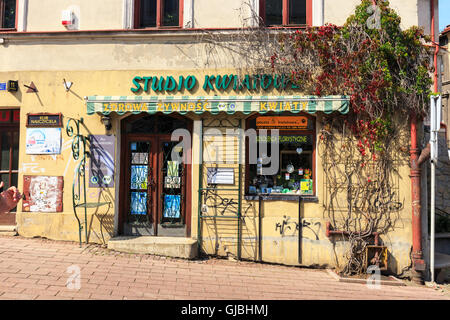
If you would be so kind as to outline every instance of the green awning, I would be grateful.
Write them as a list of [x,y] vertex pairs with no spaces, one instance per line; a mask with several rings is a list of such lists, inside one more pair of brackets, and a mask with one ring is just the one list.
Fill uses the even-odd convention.
[[225,112],[229,114],[240,112],[247,114],[254,112],[264,113],[271,112],[290,112],[294,113],[305,112],[312,114],[318,112],[330,113],[337,111],[343,114],[348,113],[350,104],[348,96],[327,96],[323,97],[311,96],[89,96],[87,99],[87,113],[90,115],[95,113],[99,113],[107,115],[114,112],[120,115],[129,112],[135,114],[143,112],[152,114],[158,112],[162,112],[168,114],[174,112],[185,114],[189,112],[200,114],[207,112],[214,114],[221,112]]

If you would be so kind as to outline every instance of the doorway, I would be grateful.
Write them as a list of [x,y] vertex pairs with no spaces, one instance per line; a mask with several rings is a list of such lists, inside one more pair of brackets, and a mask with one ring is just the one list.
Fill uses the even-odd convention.
[[119,218],[120,234],[132,236],[145,235],[179,237],[190,237],[190,231],[191,209],[189,205],[191,180],[190,165],[186,160],[190,158],[190,142],[188,143],[181,138],[175,141],[171,141],[173,131],[177,129],[185,129],[191,132],[191,120],[177,115],[154,114],[156,115],[138,115],[129,117],[123,121],[122,126],[121,193],[121,208]]
[[[2,191],[6,190],[11,186],[17,186],[18,182],[19,146],[20,116],[20,109],[13,109],[11,110],[0,110],[0,179],[4,184]],[[9,213],[0,214],[0,225],[16,225],[16,212],[17,208],[13,208]]]

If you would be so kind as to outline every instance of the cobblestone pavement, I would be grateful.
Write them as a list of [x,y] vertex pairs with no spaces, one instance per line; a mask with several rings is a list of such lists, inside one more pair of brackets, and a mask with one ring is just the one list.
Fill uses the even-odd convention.
[[[78,243],[16,237],[0,236],[0,299],[156,299],[180,299],[193,300],[216,299],[265,299],[303,300],[314,299],[450,299],[447,293],[423,286],[409,285],[405,287],[383,286],[378,290],[369,288],[363,284],[344,283],[336,281],[326,271],[292,267],[215,259],[192,261],[154,256],[119,253],[94,245],[79,247]],[[69,289],[66,283],[71,279],[78,268],[81,272],[80,290],[76,281],[69,281]]]

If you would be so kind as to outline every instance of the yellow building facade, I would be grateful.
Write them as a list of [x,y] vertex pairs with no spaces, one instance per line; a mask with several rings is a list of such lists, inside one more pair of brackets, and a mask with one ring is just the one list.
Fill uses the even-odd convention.
[[[18,234],[22,236],[106,244],[119,236],[138,237],[183,238],[198,242],[200,250],[206,254],[291,265],[318,266],[339,266],[345,262],[348,243],[337,236],[330,236],[325,170],[320,156],[322,119],[326,115],[346,115],[349,107],[348,96],[310,97],[296,91],[295,86],[272,75],[239,75],[228,57],[222,55],[212,64],[199,35],[208,31],[195,28],[236,28],[242,25],[241,15],[260,8],[258,1],[251,1],[249,8],[240,1],[233,1],[234,8],[217,17],[218,1],[179,1],[177,29],[164,30],[163,25],[147,28],[136,28],[136,2],[114,0],[105,7],[83,1],[48,1],[48,6],[31,1],[17,1],[16,30],[0,30],[0,83],[5,83],[7,88],[0,92],[0,106],[7,123],[17,125],[18,149],[11,153],[8,177],[25,194],[14,218]],[[395,196],[400,204],[395,228],[380,239],[389,252],[389,271],[399,274],[411,264],[410,254],[412,237],[410,168],[407,160],[399,165]],[[315,1],[306,1],[304,17],[309,24],[343,23],[359,1],[345,1],[345,7],[336,7],[338,1]],[[416,24],[429,27],[429,15],[418,9],[423,1],[397,1],[391,1],[404,20],[405,27]],[[57,11],[68,10],[76,17],[73,30],[61,26],[60,15],[44,11],[57,2]],[[84,181],[78,170],[83,156],[83,136],[90,156],[86,161]],[[272,172],[266,159],[272,151],[280,159]],[[253,149],[252,142],[268,141],[272,150]],[[278,129],[278,137],[263,137],[263,132]],[[17,81],[18,91],[8,91],[10,81]],[[221,32],[233,34],[240,31],[222,29]],[[73,141],[78,132],[80,136],[78,147]],[[20,117],[16,122],[13,116],[18,110]],[[267,169],[270,174],[260,174]]]

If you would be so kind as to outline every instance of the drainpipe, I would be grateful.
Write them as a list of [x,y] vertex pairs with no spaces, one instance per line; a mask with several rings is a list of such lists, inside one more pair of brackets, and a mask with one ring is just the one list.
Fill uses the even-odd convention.
[[[411,116],[411,148],[410,152],[411,170],[412,208],[412,240],[413,244],[412,257],[414,270],[413,271],[413,280],[414,282],[423,284],[423,273],[425,270],[425,263],[423,259],[422,244],[422,233],[421,218],[420,214],[421,210],[421,200],[420,177],[421,174],[420,165],[427,158],[426,154],[427,150],[425,149],[420,160],[419,159],[419,151],[417,143],[417,116],[414,112]],[[435,41],[435,9],[434,0],[430,0],[430,13],[431,21],[430,30],[432,42],[432,46],[435,48],[433,57],[435,69],[434,72],[434,92],[437,93],[438,89],[437,57],[439,48]]]
[[[431,282],[434,282],[435,252],[435,165],[434,160],[432,160],[431,167],[431,223],[430,246],[430,264],[431,278]],[[434,73],[434,93],[438,93],[438,69],[437,58],[439,50],[439,46],[436,42],[435,35],[435,19],[434,0],[431,0],[430,3],[431,24],[430,28],[432,43],[434,47]],[[436,101],[440,102],[440,99]]]
[[423,284],[423,272],[425,269],[425,264],[423,258],[421,239],[421,194],[420,183],[421,171],[419,163],[419,150],[417,144],[417,118],[414,112],[411,117],[411,148],[410,153],[411,169],[410,173],[412,193],[412,240],[413,248],[412,252],[413,268],[413,281],[417,283]]

